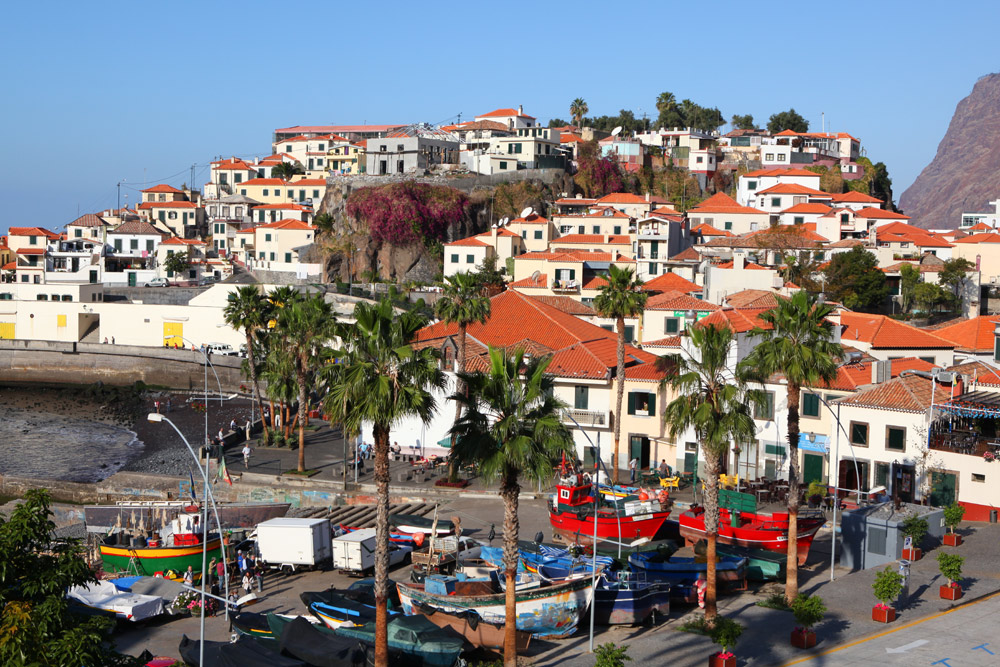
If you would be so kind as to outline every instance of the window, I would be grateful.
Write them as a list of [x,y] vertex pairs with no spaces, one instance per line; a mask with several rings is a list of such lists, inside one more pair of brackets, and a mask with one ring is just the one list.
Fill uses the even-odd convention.
[[114,248],[117,253],[120,253],[122,250],[122,239],[116,239],[118,238],[114,239]]
[[312,198],[314,199],[318,199],[320,195],[319,194],[320,191],[318,189],[314,189],[312,192]]
[[288,153],[292,151],[292,146],[289,144],[285,146],[285,150],[284,152]]
[[804,222],[804,216],[794,216],[793,221],[793,223],[797,225],[799,224],[803,224]]
[[275,254],[276,253],[272,252],[270,254],[270,261],[275,261]]
[[850,441],[852,445],[866,447],[868,446],[869,428],[868,423],[850,422]]
[[592,228],[592,234],[601,234],[601,229],[600,225],[593,225]]
[[245,188],[240,190],[241,195],[245,196],[247,195],[247,191]]
[[766,153],[765,156],[765,161],[773,161],[774,157],[773,153]]
[[780,208],[781,204],[781,198],[779,197],[772,197],[771,200],[771,206],[776,208]]
[[41,301],[47,301],[48,299],[48,295],[44,294],[39,294],[36,296],[36,300]]
[[37,245],[37,236],[29,236],[29,245]]
[[652,275],[656,275],[657,273],[657,264],[654,262],[649,262],[648,271],[648,273]]
[[74,229],[74,237],[77,238],[81,238],[82,236],[82,230],[80,229]]
[[985,474],[976,473],[972,473],[971,477],[971,481],[981,483],[985,482]]
[[456,264],[459,262],[459,255],[457,254],[451,254],[450,259],[451,263]]
[[696,159],[696,163],[700,164],[703,163],[703,158],[702,156],[698,156]]
[[777,161],[782,162],[786,161],[786,155],[782,153],[777,155]]
[[820,403],[818,394],[808,393],[803,393],[802,398],[802,415],[808,417],[819,417],[820,409]]
[[757,181],[748,181],[747,186],[748,186],[748,190],[752,190],[750,191],[756,190],[757,186]]
[[540,240],[543,238],[543,234],[542,230],[535,230],[534,233],[534,239],[536,240]]
[[288,252],[286,254],[285,252],[285,257],[284,261],[287,263],[291,263],[292,261],[292,253]]
[[405,150],[403,144],[397,144],[396,151],[398,152],[402,152]]
[[577,385],[575,388],[574,397],[574,408],[578,410],[587,410],[589,402],[589,387]]
[[130,242],[130,250],[138,250],[138,239],[131,239]]
[[874,475],[875,477],[874,482],[876,486],[882,486],[889,487],[889,474],[890,466],[888,463],[880,462],[876,462],[875,465]]
[[619,226],[614,226],[613,229],[613,234],[616,235],[620,235],[622,232],[622,228],[619,224]]
[[272,236],[270,233],[266,233],[265,236],[265,242],[269,242],[272,240]]
[[473,254],[470,254],[466,255],[466,263],[469,264],[474,264],[475,262],[475,257]]
[[886,430],[886,450],[905,451],[905,443],[906,429],[901,427],[888,426]]
[[774,416],[774,404],[775,396],[774,392],[766,391],[764,394],[764,402],[754,405],[754,418],[767,421],[773,420]]
[[628,324],[625,328],[625,342],[631,344],[634,340],[634,326]]
[[655,416],[656,412],[655,403],[656,396],[652,393],[644,392],[629,392],[628,397],[628,414],[640,416]]
[[522,238],[526,240],[527,238],[527,230],[522,230],[521,234]]
[[843,223],[848,223],[849,221],[849,214],[843,212],[840,216],[840,222]]
[[674,317],[667,317],[665,320],[665,333],[669,335],[679,334],[679,328],[680,318]]
[[269,196],[269,189],[265,188],[264,188],[262,192],[262,196],[267,197]]
[[154,248],[154,241],[150,239],[146,240],[145,244],[147,253],[148,252],[153,252]]
[[507,168],[507,164],[509,164],[505,161],[500,161],[499,164],[499,169],[502,170],[506,170]]
[[728,231],[732,230],[733,226],[733,222],[728,221],[724,223],[724,230]]

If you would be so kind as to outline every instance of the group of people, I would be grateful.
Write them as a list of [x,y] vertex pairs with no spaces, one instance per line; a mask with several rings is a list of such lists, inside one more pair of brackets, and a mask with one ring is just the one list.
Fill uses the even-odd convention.
[[[670,467],[667,463],[665,459],[662,459],[657,471],[660,478],[670,477],[672,472]],[[637,457],[633,457],[629,463],[630,473],[630,482],[634,483],[636,478],[636,473],[639,466],[639,461]]]

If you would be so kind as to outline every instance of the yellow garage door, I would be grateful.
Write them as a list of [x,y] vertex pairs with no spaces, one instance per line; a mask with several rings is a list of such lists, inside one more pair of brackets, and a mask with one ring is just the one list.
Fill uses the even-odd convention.
[[0,339],[15,339],[15,324],[12,322],[0,322]]
[[183,323],[179,322],[164,322],[163,327],[164,345],[170,347],[184,347],[184,341],[182,340],[183,332]]

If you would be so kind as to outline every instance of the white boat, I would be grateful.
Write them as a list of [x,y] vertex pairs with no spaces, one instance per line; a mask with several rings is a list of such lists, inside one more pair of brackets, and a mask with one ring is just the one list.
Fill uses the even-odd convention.
[[160,615],[164,610],[164,605],[161,597],[127,592],[122,591],[109,581],[100,581],[84,586],[72,586],[67,593],[67,597],[87,607],[114,614],[118,617],[131,621],[140,621]]

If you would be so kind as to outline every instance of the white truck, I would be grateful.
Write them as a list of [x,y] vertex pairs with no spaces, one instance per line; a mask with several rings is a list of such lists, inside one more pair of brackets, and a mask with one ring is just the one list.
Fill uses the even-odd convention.
[[[375,561],[376,533],[375,528],[365,528],[346,533],[332,540],[332,557],[333,567],[339,571],[355,574],[363,574],[373,570]],[[398,545],[390,543],[389,560],[389,567],[405,562],[408,554],[412,551],[412,547]]]
[[328,564],[331,558],[331,525],[328,519],[318,519],[279,517],[258,524],[256,532],[257,545],[262,563],[268,567],[290,573],[302,568],[315,569]]

